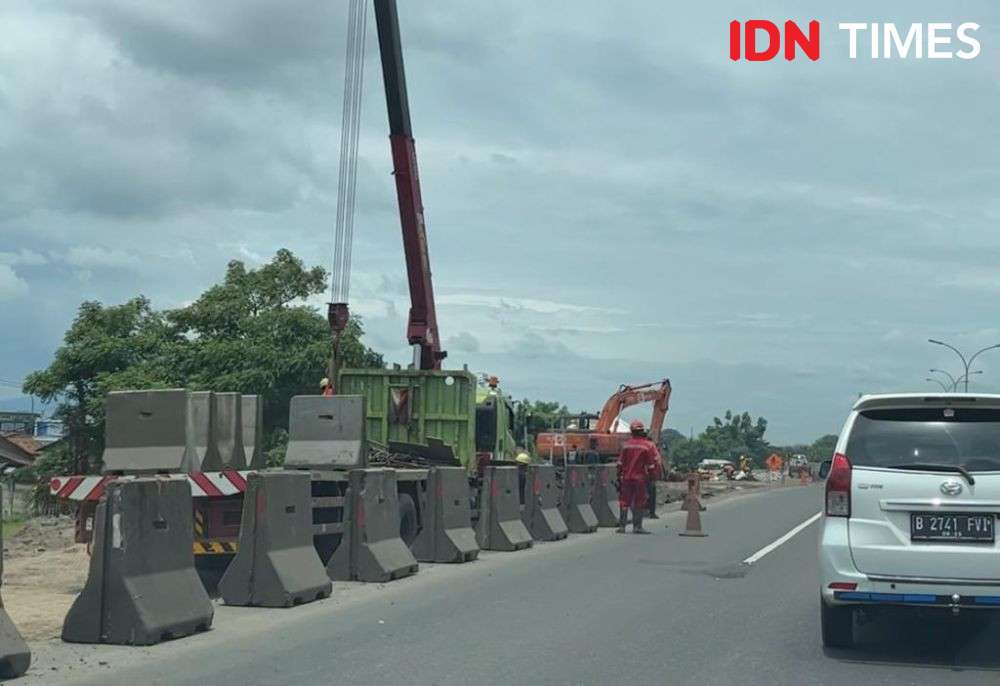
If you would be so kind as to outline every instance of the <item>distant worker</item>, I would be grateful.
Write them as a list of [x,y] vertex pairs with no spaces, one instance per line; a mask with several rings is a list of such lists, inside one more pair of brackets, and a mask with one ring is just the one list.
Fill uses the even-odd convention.
[[531,464],[531,457],[524,448],[518,447],[515,461],[518,466],[518,474],[520,501],[523,505],[524,501],[527,474],[526,467]]
[[657,487],[657,482],[665,477],[665,469],[662,457],[655,444],[650,441],[653,445],[656,451],[655,468],[650,478],[647,483],[647,516],[651,519],[660,519],[656,513]]
[[633,533],[644,534],[650,533],[641,526],[647,499],[647,485],[652,479],[657,469],[658,452],[655,444],[646,437],[645,427],[641,421],[635,420],[630,423],[631,437],[625,441],[618,457],[618,470],[620,517],[617,532],[625,533],[628,513],[631,509],[633,521]]
[[328,378],[326,377],[321,379],[320,384],[321,392],[322,396],[330,397],[334,395],[334,390]]

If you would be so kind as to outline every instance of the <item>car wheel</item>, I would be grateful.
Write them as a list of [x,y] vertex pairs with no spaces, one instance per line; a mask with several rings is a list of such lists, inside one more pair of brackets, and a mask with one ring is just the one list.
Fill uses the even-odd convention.
[[853,646],[854,608],[850,606],[829,606],[821,600],[821,614],[822,640],[825,647],[848,648]]
[[418,533],[418,524],[416,507],[413,499],[411,495],[404,493],[399,495],[398,500],[399,528],[400,536],[406,545],[410,546],[415,539]]

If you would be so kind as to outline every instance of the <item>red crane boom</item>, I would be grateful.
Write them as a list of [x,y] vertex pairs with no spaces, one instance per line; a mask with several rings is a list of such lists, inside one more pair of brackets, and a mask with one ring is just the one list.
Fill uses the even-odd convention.
[[438,328],[416,154],[410,118],[396,2],[392,0],[374,0],[375,12],[390,130],[390,139],[411,305],[407,325],[407,339],[410,344],[420,348],[415,360],[419,369],[439,369],[446,353],[441,347]]

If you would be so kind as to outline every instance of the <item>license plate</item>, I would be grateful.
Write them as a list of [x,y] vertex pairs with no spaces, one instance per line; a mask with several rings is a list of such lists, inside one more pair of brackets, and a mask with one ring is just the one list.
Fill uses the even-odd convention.
[[995,537],[994,528],[995,514],[930,513],[911,513],[911,541],[957,542],[976,542],[993,543]]

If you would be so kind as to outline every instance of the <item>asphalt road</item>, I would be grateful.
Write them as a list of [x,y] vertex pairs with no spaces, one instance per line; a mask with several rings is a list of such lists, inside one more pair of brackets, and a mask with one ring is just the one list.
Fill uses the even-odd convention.
[[144,650],[98,647],[86,658],[92,663],[107,651],[106,665],[73,675],[65,670],[34,674],[32,681],[107,684],[455,684],[741,684],[996,684],[1000,678],[1000,621],[881,619],[861,628],[861,646],[849,651],[823,650],[819,636],[815,522],[750,566],[740,563],[819,511],[821,486],[787,488],[711,504],[703,515],[708,538],[690,539],[677,536],[683,514],[675,513],[650,523],[654,536],[623,536],[605,532],[560,543],[538,545],[533,552],[488,555],[482,562],[423,570],[416,577],[377,588],[350,602],[279,610],[222,608],[212,632]]

